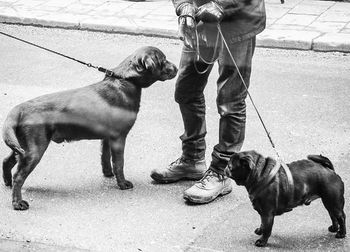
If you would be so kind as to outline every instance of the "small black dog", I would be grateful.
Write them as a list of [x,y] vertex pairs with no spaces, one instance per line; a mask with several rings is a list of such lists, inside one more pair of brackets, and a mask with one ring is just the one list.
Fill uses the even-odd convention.
[[[331,162],[328,158],[318,155],[309,155],[307,159],[301,160],[287,164],[291,173],[293,183],[289,183],[287,173],[282,169],[280,164],[270,157],[265,158],[260,154],[255,151],[247,151],[243,152],[232,154],[224,173],[238,184],[245,186],[249,194],[249,196],[255,210],[260,214],[261,220],[261,226],[254,231],[262,237],[256,241],[255,245],[261,247],[266,245],[269,237],[270,237],[275,216],[287,212],[300,205],[309,205],[311,201],[320,198],[328,211],[333,224],[327,229],[331,232],[336,232],[336,238],[345,238],[346,232],[344,206],[344,184],[339,176],[334,172],[334,168]],[[273,171],[278,172],[273,175]]]
[[[80,88],[41,96],[18,105],[11,110],[4,123],[3,130],[3,136],[5,143],[13,150],[3,162],[3,178],[6,186],[12,186],[11,170],[18,161],[18,168],[13,177],[13,184],[12,205],[15,210],[27,210],[30,204],[22,199],[21,189],[26,179],[40,161],[51,140],[57,143],[86,139],[102,139],[102,152],[101,159],[104,176],[115,176],[120,189],[128,189],[133,187],[132,183],[124,178],[124,149],[127,134],[134,124],[139,110],[141,95],[141,89],[148,87],[158,80],[162,81],[174,78],[178,72],[175,65],[167,60],[163,52],[154,47],[142,47],[129,56],[117,67],[113,71],[114,75],[94,84]],[[113,163],[111,167],[111,158]]]

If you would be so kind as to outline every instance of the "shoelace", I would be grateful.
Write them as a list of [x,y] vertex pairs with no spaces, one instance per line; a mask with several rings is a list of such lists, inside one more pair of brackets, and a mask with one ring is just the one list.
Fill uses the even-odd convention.
[[205,187],[207,182],[209,182],[210,179],[214,177],[216,177],[221,181],[225,179],[224,175],[218,173],[210,169],[208,169],[204,174],[202,178],[198,181],[201,185],[201,186]]
[[186,163],[186,159],[185,158],[181,156],[182,157],[180,157],[171,163],[170,164],[170,165],[168,166],[171,170],[174,166],[179,165],[182,163]]
[[170,163],[170,167],[172,167],[172,166],[180,164],[182,160],[182,157],[179,158],[174,161]]
[[170,167],[172,167],[172,166],[181,164],[182,162],[186,163],[186,159],[181,156],[182,157],[180,157],[171,163],[170,162]]

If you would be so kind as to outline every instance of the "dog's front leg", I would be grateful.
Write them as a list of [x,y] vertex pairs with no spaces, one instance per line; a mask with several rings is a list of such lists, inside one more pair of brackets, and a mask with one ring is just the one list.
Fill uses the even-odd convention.
[[103,139],[101,142],[101,162],[103,175],[106,177],[111,177],[114,175],[112,171],[111,160],[111,149],[109,141],[109,139]]
[[261,226],[254,232],[258,234],[262,234],[262,235],[255,243],[256,246],[261,247],[266,246],[268,240],[271,234],[272,228],[274,221],[274,216],[273,214],[270,214],[266,215],[261,215]]
[[120,136],[114,140],[110,140],[110,144],[112,157],[113,167],[113,172],[116,178],[118,186],[119,186],[121,190],[129,189],[133,188],[133,184],[129,181],[125,179],[124,174],[123,167],[124,169],[124,153],[126,136]]

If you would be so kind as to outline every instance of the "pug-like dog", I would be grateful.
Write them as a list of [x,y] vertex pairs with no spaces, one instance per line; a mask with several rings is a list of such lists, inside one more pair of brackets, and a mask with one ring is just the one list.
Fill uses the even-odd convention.
[[308,205],[317,198],[321,198],[324,205],[329,213],[332,223],[332,225],[327,229],[331,232],[336,232],[336,238],[344,238],[346,234],[345,215],[343,210],[344,206],[344,184],[339,175],[335,173],[333,165],[329,159],[320,155],[310,155],[305,159],[286,164],[290,170],[292,182],[289,181],[287,172],[282,167],[280,163],[270,157],[265,158],[260,154],[253,150],[236,153],[232,155],[225,170],[225,174],[236,182],[236,184],[245,186],[249,194],[250,199],[255,210],[260,214],[261,220],[261,226],[254,231],[258,235],[262,235],[254,244],[259,247],[266,246],[269,237],[270,237],[275,216],[285,213],[300,205]]
[[[103,174],[108,177],[115,175],[119,189],[128,189],[133,187],[132,183],[124,178],[124,151],[126,136],[134,124],[139,110],[141,95],[141,89],[148,87],[158,80],[163,81],[174,78],[177,73],[177,67],[167,60],[163,52],[156,47],[142,47],[120,63],[118,67],[114,68],[112,76],[107,76],[100,82],[80,88],[41,96],[18,105],[11,110],[3,125],[3,138],[5,142],[13,151],[3,160],[3,178],[6,186],[13,186],[12,205],[15,210],[25,210],[29,208],[28,202],[22,199],[21,190],[26,178],[38,164],[51,141],[58,143],[86,139],[102,139],[102,153],[101,158]],[[17,171],[12,178],[11,170],[18,161]]]

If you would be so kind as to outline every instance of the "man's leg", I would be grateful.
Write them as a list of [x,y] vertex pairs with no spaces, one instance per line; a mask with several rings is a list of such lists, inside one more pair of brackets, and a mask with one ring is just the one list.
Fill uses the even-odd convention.
[[[240,78],[238,73],[226,49],[227,48],[223,48],[220,53],[218,61],[219,65],[218,94],[217,101],[218,111],[220,115],[219,136],[219,142],[214,148],[212,155],[212,161],[209,169],[205,176],[200,181],[184,192],[184,198],[196,203],[207,203],[213,200],[220,195],[224,195],[230,193],[232,189],[230,179],[226,178],[223,172],[231,155],[235,152],[240,151],[243,143],[245,134],[246,108],[245,99],[247,95],[246,89]],[[255,46],[255,37],[248,40],[236,43],[230,45],[230,50],[248,87],[249,85],[252,58]]]
[[[233,64],[229,54],[224,52],[219,59],[219,72],[220,76],[218,80],[218,93],[217,102],[218,112],[220,115],[219,138],[219,143],[213,148],[212,157],[211,168],[216,171],[222,173],[225,168],[230,157],[235,152],[240,152],[245,137],[246,115],[246,105],[245,100],[247,96],[247,90]],[[251,39],[230,45],[230,50],[234,58],[247,87],[249,88],[251,71],[252,59],[255,48],[255,36]]]
[[[182,141],[182,156],[165,168],[152,170],[151,177],[158,182],[166,183],[173,182],[183,179],[190,179],[197,180],[201,178],[206,170],[205,157],[206,144],[205,141],[206,130],[205,113],[205,100],[203,92],[207,83],[208,77],[213,65],[208,65],[202,62],[194,62],[196,58],[196,53],[192,50],[188,49],[184,46],[182,53],[179,70],[179,75],[176,83],[175,100],[179,104],[184,126],[184,133],[179,137]],[[202,48],[201,52],[209,54],[211,52],[209,48]],[[206,69],[205,73],[199,73]]]

